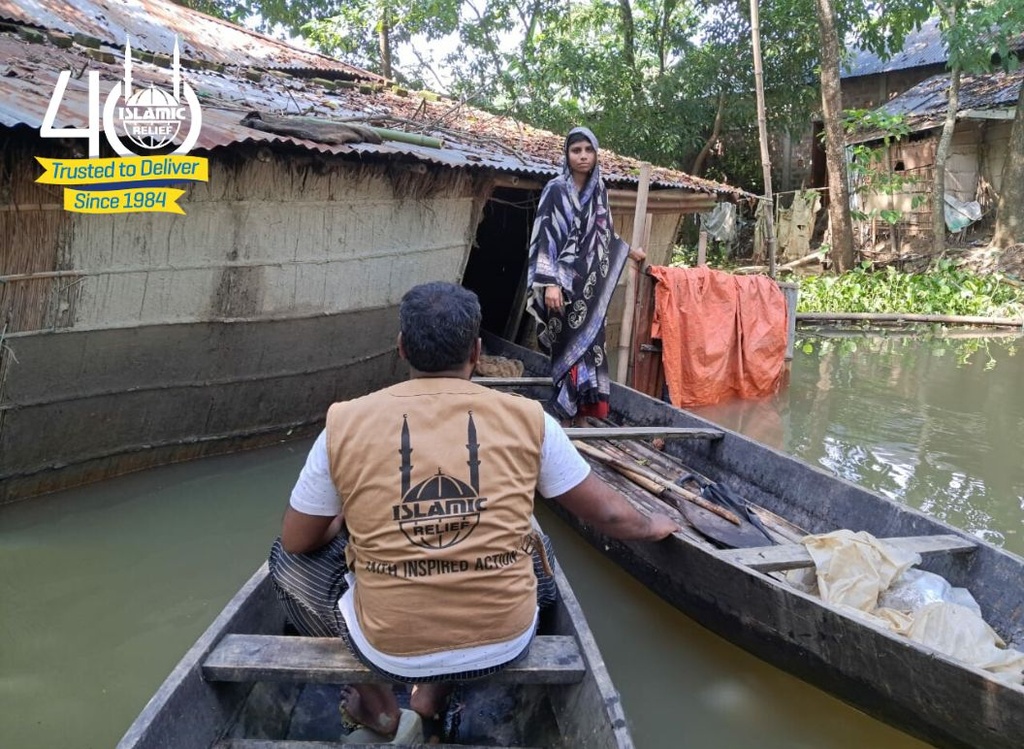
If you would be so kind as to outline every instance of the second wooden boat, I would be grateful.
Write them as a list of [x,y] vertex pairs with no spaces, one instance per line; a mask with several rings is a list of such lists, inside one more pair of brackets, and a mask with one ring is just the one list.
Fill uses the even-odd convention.
[[[613,439],[594,444],[607,455],[591,461],[595,471],[617,486],[637,507],[675,514],[685,531],[660,544],[625,542],[605,537],[550,502],[552,509],[602,552],[667,601],[713,631],[763,659],[839,697],[870,714],[937,746],[982,749],[1018,749],[1024,736],[1024,688],[854,616],[790,585],[780,572],[812,565],[801,536],[845,529],[867,533],[922,552],[921,568],[944,577],[951,585],[968,589],[980,606],[984,619],[1009,646],[1024,651],[1024,559],[910,508],[635,391],[612,384],[612,420],[620,425],[683,428],[688,439],[667,439],[663,453],[637,442]],[[695,515],[684,495],[656,484],[641,488],[651,467],[660,463],[672,480],[691,472],[745,499],[770,536],[760,548],[729,548],[715,540],[721,528],[738,525],[728,520]],[[547,371],[547,360],[538,354],[493,337],[484,339],[488,353],[523,360],[527,375],[538,376]],[[515,390],[535,398],[547,398],[551,390],[536,381]],[[623,477],[608,454],[630,461],[639,483]]]

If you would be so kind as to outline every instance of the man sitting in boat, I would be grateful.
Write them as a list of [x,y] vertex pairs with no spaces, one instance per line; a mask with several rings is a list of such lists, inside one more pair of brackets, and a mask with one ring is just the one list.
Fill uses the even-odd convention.
[[333,404],[292,492],[281,535],[271,551],[270,570],[290,618],[299,631],[310,636],[342,636],[354,655],[372,669],[395,681],[413,684],[409,711],[400,711],[393,689],[386,685],[355,685],[344,692],[342,714],[388,739],[420,716],[435,717],[454,682],[493,674],[525,654],[536,630],[540,602],[555,595],[543,541],[531,523],[535,491],[553,499],[610,537],[658,541],[680,529],[665,515],[645,516],[592,473],[562,430],[536,401],[492,390],[469,381],[481,352],[479,303],[475,294],[455,284],[436,282],[413,287],[401,300],[398,351],[412,371],[408,381],[353,400]]

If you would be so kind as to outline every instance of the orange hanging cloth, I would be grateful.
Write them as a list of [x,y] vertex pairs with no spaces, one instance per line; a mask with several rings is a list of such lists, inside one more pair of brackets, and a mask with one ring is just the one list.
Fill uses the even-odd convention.
[[683,408],[713,404],[732,398],[755,398],[775,394],[782,380],[787,339],[786,299],[775,282],[766,276],[737,276],[705,267],[679,268],[655,266],[648,270],[656,281],[652,337],[661,339],[663,367],[672,405]]

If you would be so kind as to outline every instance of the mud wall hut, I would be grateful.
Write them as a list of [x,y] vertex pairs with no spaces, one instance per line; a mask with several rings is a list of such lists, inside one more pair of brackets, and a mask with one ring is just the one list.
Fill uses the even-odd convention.
[[[160,0],[82,0],[73,4],[45,1],[28,5],[0,0],[0,442],[0,503],[164,463],[264,444],[317,431],[329,403],[396,381],[405,374],[395,352],[396,308],[403,293],[415,283],[441,279],[461,282],[481,294],[487,329],[510,338],[519,334],[528,237],[540,189],[561,164],[562,137],[431,94],[398,90],[376,75]],[[182,71],[202,101],[202,125],[193,154],[209,158],[209,182],[184,184],[183,215],[152,213],[93,215],[63,211],[59,187],[38,184],[38,156],[85,157],[84,140],[41,138],[40,130],[60,71],[97,72],[105,87],[125,78],[125,41],[129,38],[135,86],[166,86],[175,38],[179,38]],[[667,262],[682,216],[742,195],[730,187],[655,168],[651,185],[651,262]],[[601,165],[612,190],[614,219],[620,235],[631,236],[639,162],[604,151]],[[88,127],[88,74],[69,80],[53,125],[62,129]],[[369,139],[361,129],[388,130],[386,139]]]
[[[886,144],[880,133],[870,132],[859,133],[849,141],[882,150],[881,169],[902,181],[902,187],[893,194],[867,191],[858,196],[861,211],[873,217],[886,210],[899,211],[897,230],[902,236],[931,235],[931,211],[936,151],[946,113],[949,74],[930,77],[877,110],[888,115],[903,115],[910,130],[909,136]],[[992,215],[995,197],[1001,188],[1003,167],[1008,157],[1010,132],[1024,74],[1022,70],[964,76],[961,81],[960,105],[950,151],[945,165],[946,195],[950,202],[965,203],[978,202],[983,217]]]

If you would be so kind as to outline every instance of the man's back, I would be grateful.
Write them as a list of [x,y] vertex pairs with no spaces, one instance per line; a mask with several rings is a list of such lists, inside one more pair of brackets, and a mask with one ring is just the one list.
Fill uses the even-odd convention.
[[[327,441],[331,475],[340,495],[349,535],[348,562],[357,579],[354,604],[363,632],[374,647],[400,656],[505,641],[528,628],[535,614],[535,578],[532,567],[533,531],[530,521],[545,429],[543,412],[537,402],[491,391],[462,378],[417,378],[355,400],[333,405],[327,418]],[[422,626],[409,629],[395,612],[414,612]]]

